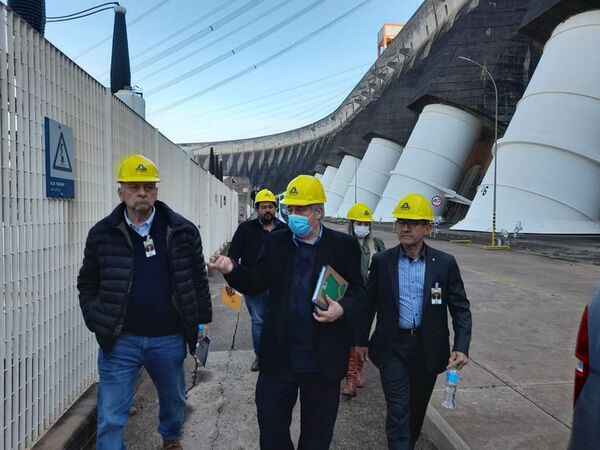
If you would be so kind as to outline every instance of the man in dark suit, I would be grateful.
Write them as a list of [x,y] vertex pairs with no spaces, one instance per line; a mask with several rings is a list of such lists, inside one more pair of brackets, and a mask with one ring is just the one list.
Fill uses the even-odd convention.
[[[357,309],[364,310],[365,292],[360,269],[361,252],[358,243],[354,237],[325,228],[321,223],[324,213],[325,193],[319,180],[312,176],[300,175],[289,183],[282,203],[288,206],[289,213],[288,222],[289,230],[271,232],[266,239],[255,266],[250,268],[238,264],[227,257],[219,256],[208,266],[223,273],[228,283],[245,294],[254,294],[269,289],[270,295],[259,348],[259,375],[256,388],[256,401],[260,435],[260,447],[264,450],[294,449],[289,430],[293,410],[299,391],[301,404],[301,428],[298,449],[328,450],[332,437],[339,403],[341,379],[345,376],[350,348],[355,337],[354,320]],[[328,301],[327,311],[315,308],[311,300],[320,270],[325,265],[331,265],[349,284],[346,294],[339,303]]]
[[[242,223],[238,227],[229,246],[228,257],[244,266],[251,266],[255,264],[265,239],[271,232],[287,228],[287,225],[275,217],[277,207],[275,195],[267,189],[263,189],[256,194],[255,201],[256,218]],[[268,290],[255,295],[244,295],[245,302],[251,317],[253,345],[256,357],[251,366],[251,371],[258,371],[258,352],[262,328],[264,320],[268,295]],[[236,290],[226,285],[227,294],[233,295]]]
[[[471,312],[455,257],[425,245],[423,240],[430,232],[433,219],[432,209],[427,199],[417,194],[410,194],[399,201],[393,215],[397,220],[394,225],[401,245],[373,256],[367,286],[369,310],[359,334],[359,354],[365,359],[370,358],[379,369],[387,406],[386,431],[389,449],[413,449],[419,436],[430,397],[438,374],[451,367],[460,369],[467,364],[471,332]],[[450,353],[447,311],[451,314],[454,333],[454,346]],[[368,339],[373,319],[377,312],[377,323],[373,335]]]

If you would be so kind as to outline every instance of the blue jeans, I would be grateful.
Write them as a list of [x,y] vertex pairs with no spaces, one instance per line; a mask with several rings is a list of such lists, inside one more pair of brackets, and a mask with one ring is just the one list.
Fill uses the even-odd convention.
[[253,346],[255,354],[258,355],[262,328],[266,312],[266,307],[269,296],[269,291],[265,291],[255,296],[247,295],[245,297],[245,302],[251,318],[251,326]]
[[164,440],[174,440],[179,438],[182,427],[186,407],[183,363],[186,356],[186,348],[183,336],[179,334],[157,337],[143,337],[124,332],[118,338],[112,350],[108,354],[99,349],[98,368],[100,376],[97,407],[98,412],[97,425],[97,450],[111,450],[126,449],[124,442],[124,432],[128,419],[133,397],[134,383],[142,366],[146,369],[156,388],[159,400],[159,421],[158,430]]

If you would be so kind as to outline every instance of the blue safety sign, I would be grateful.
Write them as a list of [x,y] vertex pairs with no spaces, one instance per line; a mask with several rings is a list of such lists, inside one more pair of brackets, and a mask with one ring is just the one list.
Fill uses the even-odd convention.
[[72,128],[66,126],[52,119],[45,117],[44,127],[45,143],[46,165],[46,196],[50,198],[57,198],[70,199],[74,198],[74,144]]

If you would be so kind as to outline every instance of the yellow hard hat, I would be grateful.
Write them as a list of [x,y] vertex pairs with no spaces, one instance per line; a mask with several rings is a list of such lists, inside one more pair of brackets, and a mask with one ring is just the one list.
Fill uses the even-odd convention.
[[285,205],[302,206],[325,203],[327,201],[323,187],[321,183],[316,177],[308,175],[299,175],[290,182],[287,187],[284,198],[281,203]]
[[400,200],[397,204],[392,214],[393,217],[398,219],[415,220],[425,220],[433,222],[433,210],[428,200],[423,196],[412,192]]
[[362,203],[357,203],[350,208],[347,214],[347,219],[360,222],[373,222],[374,220],[371,211],[368,206]]
[[263,189],[256,194],[255,199],[255,205],[259,203],[260,202],[271,202],[276,203],[276,199],[274,194],[269,190],[267,189]]
[[121,162],[118,172],[117,182],[121,183],[150,182],[159,182],[160,180],[158,170],[154,162],[140,154],[128,157]]

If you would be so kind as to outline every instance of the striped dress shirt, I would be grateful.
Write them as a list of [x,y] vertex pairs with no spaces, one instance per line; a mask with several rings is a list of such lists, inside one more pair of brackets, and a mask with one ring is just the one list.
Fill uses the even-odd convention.
[[401,246],[398,264],[399,290],[399,327],[404,329],[417,328],[422,325],[423,295],[426,263],[425,249],[418,258],[412,259]]

